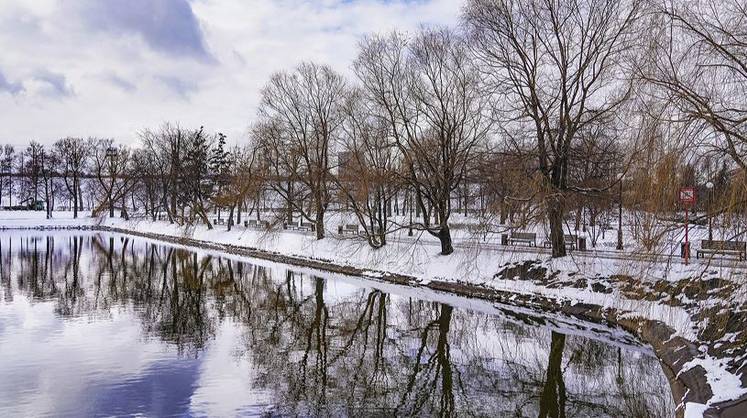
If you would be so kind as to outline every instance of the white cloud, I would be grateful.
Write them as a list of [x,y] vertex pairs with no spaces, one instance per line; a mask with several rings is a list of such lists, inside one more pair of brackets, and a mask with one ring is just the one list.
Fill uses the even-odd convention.
[[[113,9],[97,6],[98,0],[82,0],[76,3],[59,0],[0,0],[0,75],[0,99],[4,128],[0,136],[0,142],[21,145],[32,139],[47,143],[68,135],[113,137],[124,143],[134,143],[138,129],[156,126],[165,121],[177,121],[186,126],[204,126],[209,130],[226,132],[231,140],[239,140],[255,116],[260,90],[273,71],[291,67],[304,60],[323,62],[348,75],[358,39],[365,33],[393,30],[415,31],[419,25],[456,24],[462,0],[383,1],[379,0],[190,0],[191,14],[183,8],[188,0],[156,0],[150,14],[127,10],[124,0],[111,1]],[[157,22],[142,23],[137,19],[161,19],[181,35],[170,36],[173,31],[159,31]],[[169,7],[178,12],[170,15]]]

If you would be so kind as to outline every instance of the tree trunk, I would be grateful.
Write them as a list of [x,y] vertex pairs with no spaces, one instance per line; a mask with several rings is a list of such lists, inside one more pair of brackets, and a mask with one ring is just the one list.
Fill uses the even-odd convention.
[[583,208],[582,209],[582,232],[585,233],[587,232],[587,226],[586,217],[587,211],[585,207]]
[[316,209],[315,223],[316,237],[318,241],[324,238],[324,211],[321,202],[317,200]]
[[[176,216],[177,212],[176,201],[176,192],[173,190],[171,190],[171,194],[170,211],[169,210],[170,216],[170,223],[174,223],[174,219],[172,219]],[[172,186],[175,187],[177,186]]]
[[108,190],[107,194],[108,198],[109,208],[109,217],[112,218],[114,217],[114,210],[113,193],[113,189],[114,185],[112,184]]
[[453,253],[452,239],[450,233],[450,228],[446,225],[442,225],[437,235],[440,241],[441,245],[441,255],[448,255]]
[[[51,217],[51,213],[52,213],[50,193],[49,180],[45,180],[45,191],[46,219],[50,219]],[[36,204],[36,202],[33,203]]]
[[122,198],[122,203],[121,201],[122,207],[120,213],[120,217],[126,219],[124,220],[129,220],[129,216],[126,207],[126,192],[123,191]]
[[552,250],[552,257],[555,258],[566,256],[566,250],[564,241],[563,226],[563,212],[562,203],[558,200],[553,198],[547,199],[547,207],[548,219],[550,227],[550,239]]
[[293,223],[293,208],[292,203],[294,199],[293,190],[293,184],[292,182],[288,182],[288,196],[286,218],[286,223],[291,224]]
[[235,205],[232,205],[230,208],[227,223],[227,231],[231,231],[234,221],[234,215]]
[[198,215],[206,226],[208,230],[212,230],[213,226],[208,217],[202,209],[198,209],[200,210],[196,210],[196,211]]
[[84,209],[84,201],[82,192],[82,188],[80,179],[78,179],[77,194],[78,192],[78,204],[80,205],[78,209],[81,211],[85,210]]
[[76,220],[78,216],[78,180],[77,176],[73,178],[73,188],[72,192],[73,196],[73,216]]

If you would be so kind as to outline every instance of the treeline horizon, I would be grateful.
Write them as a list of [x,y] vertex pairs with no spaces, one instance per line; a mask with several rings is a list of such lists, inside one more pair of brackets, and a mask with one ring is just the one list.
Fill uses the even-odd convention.
[[229,229],[271,193],[284,223],[300,219],[313,225],[318,240],[326,236],[325,216],[331,208],[351,213],[374,249],[386,245],[388,235],[405,228],[423,231],[439,238],[442,254],[452,254],[451,213],[473,209],[486,225],[511,223],[512,228],[546,222],[553,257],[565,256],[568,218],[595,226],[618,210],[646,228],[643,246],[652,249],[668,228],[662,220],[681,209],[676,198],[680,187],[697,187],[702,211],[710,218],[720,216],[721,225],[741,221],[744,209],[747,144],[747,35],[739,26],[747,23],[747,9],[739,1],[573,0],[567,2],[467,0],[458,27],[423,28],[412,34],[395,32],[362,37],[349,79],[323,63],[307,62],[272,75],[261,92],[260,104],[248,138],[229,148],[222,133],[168,123],[138,132],[139,146],[126,147],[110,139],[63,138],[47,148],[33,141],[21,152],[5,145],[0,156],[0,201],[8,192],[14,174],[25,183],[15,191],[35,203],[43,196],[51,217],[50,197],[68,196],[76,215],[83,199],[81,178],[91,179],[87,193],[95,199],[94,215],[113,209],[116,201],[125,213],[127,208],[184,225],[203,224],[212,229],[211,210],[226,209]]

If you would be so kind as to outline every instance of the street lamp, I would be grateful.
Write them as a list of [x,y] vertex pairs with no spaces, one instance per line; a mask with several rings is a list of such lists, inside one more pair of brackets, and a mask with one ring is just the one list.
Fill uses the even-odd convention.
[[707,206],[708,226],[708,237],[709,241],[713,241],[712,220],[711,208],[712,204],[712,191],[714,186],[713,182],[709,181],[706,183],[706,187],[708,190],[708,202]]
[[624,247],[623,244],[622,219],[622,185],[625,173],[618,173],[619,189],[619,204],[618,223],[617,246],[617,250],[622,251]]
[[408,194],[408,199],[409,215],[408,236],[413,236],[413,229],[412,225],[413,221],[413,200],[411,194]]
[[109,146],[106,151],[106,157],[109,158],[109,165],[110,187],[108,193],[109,208],[109,212],[110,218],[114,218],[114,210],[112,196],[115,180],[113,172],[114,170],[114,160],[117,156],[118,152],[116,148]]

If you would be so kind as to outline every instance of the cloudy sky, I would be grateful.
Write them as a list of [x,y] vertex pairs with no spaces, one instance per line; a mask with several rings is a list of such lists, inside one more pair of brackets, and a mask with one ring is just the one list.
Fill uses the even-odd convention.
[[348,75],[358,39],[363,34],[398,29],[411,32],[421,25],[454,25],[457,21],[463,0],[0,0],[0,144],[8,143],[20,146],[33,139],[47,144],[63,136],[91,136],[112,137],[123,143],[135,143],[138,130],[168,121],[178,122],[185,126],[203,126],[212,131],[223,131],[234,141],[240,141],[255,116],[260,90],[271,73],[308,59],[329,64]]

